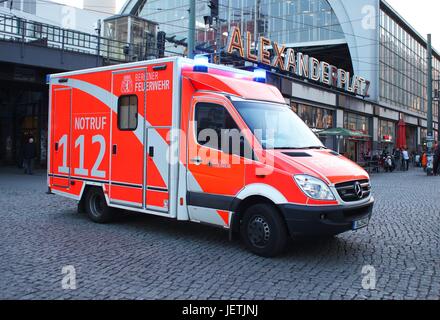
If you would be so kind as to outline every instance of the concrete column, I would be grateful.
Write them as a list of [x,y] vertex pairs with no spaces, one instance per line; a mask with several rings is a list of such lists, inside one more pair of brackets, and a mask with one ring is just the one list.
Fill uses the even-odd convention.
[[378,137],[379,129],[379,118],[377,117],[373,117],[372,120],[372,148],[373,150],[377,150],[379,145]]
[[[341,109],[337,109],[336,112],[336,119],[335,124],[337,128],[343,128],[344,126],[344,110]],[[339,153],[345,152],[344,147],[343,139],[339,140],[335,137],[334,138],[334,143],[336,147],[335,150],[336,151],[341,152]],[[339,147],[338,145],[339,143]]]
[[339,128],[343,128],[344,126],[344,111],[341,109],[337,109],[336,112],[336,127]]
[[416,141],[417,146],[420,146],[421,144],[421,128],[419,125],[417,128],[417,143]]

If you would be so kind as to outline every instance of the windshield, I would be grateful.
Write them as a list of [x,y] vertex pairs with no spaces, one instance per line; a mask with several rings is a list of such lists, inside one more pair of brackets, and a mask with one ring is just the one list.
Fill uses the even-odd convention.
[[285,105],[252,101],[233,101],[234,105],[249,128],[254,134],[265,149],[297,149],[320,148],[324,148],[322,143],[306,124],[289,108]]

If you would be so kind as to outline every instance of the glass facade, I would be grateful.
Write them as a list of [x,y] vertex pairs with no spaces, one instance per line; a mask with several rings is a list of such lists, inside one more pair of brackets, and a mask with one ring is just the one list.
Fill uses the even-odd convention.
[[[427,52],[426,45],[415,37],[385,12],[381,9],[380,20],[380,100],[386,103],[416,112],[422,115],[426,114],[427,108]],[[433,63],[433,78],[439,80],[440,60],[434,56]],[[438,107],[434,102],[434,116],[437,117],[438,113]],[[434,89],[438,90],[439,86],[438,82],[434,84]]]
[[[292,0],[288,1],[282,0],[219,0],[219,15],[221,22],[222,44],[226,43],[227,32],[234,26],[239,26],[243,33],[249,31],[254,39],[260,35],[263,35],[281,43],[293,44],[316,41],[345,39],[342,29],[332,9],[326,0]],[[160,29],[170,35],[176,35],[176,39],[186,39],[187,35],[189,0],[148,0],[138,16],[160,23]],[[196,38],[198,43],[215,43],[215,34],[214,30],[206,28],[203,16],[210,15],[210,9],[207,1],[196,1],[196,27],[197,31]],[[173,44],[167,44],[167,51],[174,52],[182,51],[181,47],[174,48]]]
[[331,110],[325,109],[303,104],[300,104],[295,102],[291,102],[291,107],[294,112],[298,114],[298,115],[310,128],[315,129],[322,130],[332,128],[334,125],[333,121],[334,117],[333,114],[335,113]]
[[354,131],[356,131],[361,132],[365,134],[370,135],[370,118],[359,114],[345,112],[344,115],[344,128]]
[[379,120],[379,127],[377,141],[381,142],[394,143],[396,139],[396,123],[392,121],[383,120]]
[[[167,36],[175,36],[177,40],[187,39],[188,35],[189,16],[188,12],[189,8],[189,0],[148,0],[139,13],[140,17],[159,23],[159,30],[167,33]],[[214,41],[214,32],[206,29],[203,17],[209,14],[210,10],[208,6],[208,1],[196,1],[196,27],[197,39],[200,43],[209,40]],[[174,46],[174,44],[167,42],[165,47],[166,55],[180,54],[184,54],[184,49],[180,46]],[[131,2],[127,9],[127,14],[131,9]]]
[[241,30],[250,31],[253,36],[264,35],[271,39],[280,43],[291,44],[325,40],[345,39],[345,36],[337,18],[329,4],[326,0],[293,0],[289,1],[281,0],[263,0],[259,1],[251,0],[239,0],[235,1],[225,0],[220,0],[220,18],[224,19],[231,25],[240,26]]

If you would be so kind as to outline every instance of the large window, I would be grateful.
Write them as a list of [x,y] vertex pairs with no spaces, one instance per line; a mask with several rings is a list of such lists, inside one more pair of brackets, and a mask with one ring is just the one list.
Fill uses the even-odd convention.
[[[242,0],[238,1],[218,0],[219,16],[222,22],[220,34],[227,34],[233,26],[239,26],[244,36],[248,30],[253,37],[262,35],[280,43],[294,43],[344,39],[345,35],[335,14],[327,0],[259,0]],[[170,35],[175,35],[177,40],[187,38],[187,29],[181,26],[188,26],[188,16],[189,0],[148,0],[139,15],[144,18],[157,22],[161,25],[161,30]],[[206,28],[203,16],[210,15],[209,1],[196,1],[196,42],[202,44],[208,43],[212,45],[216,42],[214,29]],[[184,51],[181,47],[175,48],[173,43],[167,43],[167,51]],[[222,36],[223,46],[226,42],[226,36]]]
[[323,130],[324,129],[328,129],[333,127],[333,111],[327,109],[310,106],[308,105],[291,102],[291,107],[294,112],[298,114],[298,115],[310,128]]
[[368,135],[370,132],[370,119],[367,117],[358,114],[350,113],[346,113],[348,112],[344,113],[344,127],[347,129],[354,131],[358,131]]
[[[380,97],[381,101],[422,114],[426,114],[427,108],[427,55],[426,44],[421,40],[416,38],[385,12],[382,9],[380,19],[380,90]],[[440,75],[440,60],[434,55],[433,64],[433,75],[434,79],[438,79]],[[439,82],[434,83],[434,89],[439,89]],[[438,112],[437,105],[434,108],[434,115],[437,116]]]
[[379,124],[378,137],[378,141],[389,142],[395,142],[396,140],[396,126],[395,122],[392,121],[380,120]]
[[118,126],[119,130],[126,131],[133,131],[137,129],[138,121],[138,99],[136,95],[127,95],[125,96],[121,96],[118,101]]

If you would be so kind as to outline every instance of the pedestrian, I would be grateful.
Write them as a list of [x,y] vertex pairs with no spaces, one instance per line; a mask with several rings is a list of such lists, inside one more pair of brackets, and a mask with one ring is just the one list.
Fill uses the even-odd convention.
[[397,165],[399,166],[398,170],[401,170],[402,169],[401,162],[401,153],[399,148],[397,149],[393,152],[394,159],[397,167]]
[[420,168],[420,165],[421,157],[419,153],[418,152],[415,156],[415,166],[418,168]]
[[426,151],[423,151],[421,159],[421,162],[423,170],[426,172],[427,166],[427,155]]
[[403,161],[405,162],[403,162],[404,166],[403,169],[404,171],[408,171],[409,169],[409,159],[410,161],[409,154],[407,148],[404,148],[402,152]]
[[33,175],[33,164],[34,160],[36,157],[36,146],[34,142],[34,139],[31,137],[25,145],[24,148],[23,152],[24,164],[24,170],[25,174]]
[[440,158],[440,145],[437,143],[434,150],[434,156],[433,169],[433,173],[435,177],[436,175],[437,177],[438,173]]

